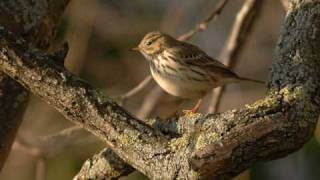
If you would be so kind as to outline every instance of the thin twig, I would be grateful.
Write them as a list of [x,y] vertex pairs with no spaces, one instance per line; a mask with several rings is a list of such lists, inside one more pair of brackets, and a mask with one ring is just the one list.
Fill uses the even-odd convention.
[[140,82],[137,86],[130,90],[126,93],[121,96],[120,99],[119,104],[123,106],[129,98],[135,95],[146,87],[152,80],[152,76],[150,75],[148,75],[145,79]]
[[[46,159],[51,157],[54,155],[59,153],[64,150],[68,146],[72,144],[78,143],[77,140],[81,140],[81,144],[84,143],[89,144],[87,143],[92,143],[92,140],[88,140],[88,138],[82,138],[89,135],[84,129],[76,125],[62,130],[57,133],[39,138],[33,138],[32,142],[20,136],[14,141],[13,149],[22,151],[31,156],[35,159],[36,166],[35,171],[36,180],[46,180]],[[96,138],[93,139],[96,141]]]
[[51,157],[59,153],[65,149],[69,146],[74,145],[91,144],[97,142],[97,139],[91,135],[81,127],[76,125],[62,130],[54,134],[47,136],[46,136],[39,138],[37,143],[35,144],[42,148],[45,153],[46,153],[46,157]]
[[38,158],[37,162],[36,163],[36,180],[44,180],[48,179],[46,177],[47,166],[47,163],[45,158]]
[[13,150],[18,150],[22,151],[27,154],[31,156],[35,159],[36,163],[35,172],[35,179],[38,180],[45,180],[46,178],[46,157],[45,153],[42,148],[32,145],[29,143],[24,139],[20,137],[17,137],[13,145]]
[[[253,21],[254,10],[256,5],[257,5],[258,1],[254,0],[246,0],[238,13],[233,26],[232,30],[225,46],[220,56],[220,58],[222,61],[226,66],[231,68],[236,62],[236,55],[239,53],[240,49],[243,45],[240,47],[241,42],[244,40],[247,34],[248,30],[250,26]],[[210,104],[208,108],[208,112],[212,113],[216,112],[220,104],[223,92],[225,87],[223,85],[223,87],[215,89],[213,91],[212,99]]]
[[152,112],[158,102],[164,94],[164,93],[160,87],[159,86],[155,86],[145,97],[141,107],[137,114],[137,117],[144,119],[148,117]]
[[65,138],[67,136],[73,135],[77,134],[82,133],[84,132],[83,128],[82,128],[79,126],[75,125],[75,126],[70,127],[62,130],[57,133],[50,135],[42,137],[42,140],[47,142],[50,141],[56,141],[55,139]]
[[16,150],[20,150],[24,152],[33,157],[40,157],[44,156],[44,153],[42,149],[38,147],[34,146],[27,142],[22,138],[18,136],[14,142],[13,145],[13,149]]
[[207,29],[208,25],[213,19],[218,17],[221,13],[226,4],[227,4],[228,0],[221,0],[215,9],[211,12],[209,16],[200,23],[193,29],[186,33],[182,35],[178,38],[179,40],[184,41],[188,40],[193,37],[196,33],[201,32]]
[[[81,1],[75,2],[71,5],[72,10],[69,16],[70,17],[71,27],[74,26],[74,30],[69,31],[67,32],[70,39],[71,44],[71,48],[66,61],[65,65],[71,71],[76,74],[80,74],[83,70],[86,59],[86,55],[89,49],[89,43],[91,36],[93,32],[93,24],[95,23],[95,19],[97,15],[97,9],[99,6],[99,2],[95,0],[88,2],[84,0]],[[86,10],[90,9],[90,11],[86,11],[84,17],[83,15],[85,8]]]

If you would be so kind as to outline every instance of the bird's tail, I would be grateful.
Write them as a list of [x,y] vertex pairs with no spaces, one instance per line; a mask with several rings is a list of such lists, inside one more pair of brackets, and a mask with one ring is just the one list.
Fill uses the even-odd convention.
[[238,80],[242,81],[253,82],[254,83],[265,84],[265,82],[264,81],[252,79],[243,77],[238,77]]

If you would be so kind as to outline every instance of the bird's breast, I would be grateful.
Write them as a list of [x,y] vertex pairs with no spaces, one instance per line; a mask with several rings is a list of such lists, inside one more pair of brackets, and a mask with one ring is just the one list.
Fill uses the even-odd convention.
[[173,62],[169,59],[165,59],[161,56],[157,59],[153,59],[150,64],[151,73],[154,79],[160,87],[171,95],[189,99],[192,98],[198,98],[204,96],[207,92],[209,90],[214,87],[209,82],[202,79],[193,73],[192,71],[188,72],[189,71],[187,67],[183,67],[184,65],[177,63]]

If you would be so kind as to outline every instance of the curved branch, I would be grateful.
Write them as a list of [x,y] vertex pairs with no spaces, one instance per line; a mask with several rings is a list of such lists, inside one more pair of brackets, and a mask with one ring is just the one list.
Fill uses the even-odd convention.
[[29,47],[20,39],[4,30],[0,30],[1,39],[0,46],[0,69],[23,85],[32,92],[40,97],[60,112],[68,119],[78,124],[105,141],[108,146],[123,160],[149,177],[159,179],[201,179],[205,178],[218,179],[228,179],[238,174],[255,162],[282,157],[300,148],[311,137],[320,112],[320,60],[320,5],[319,1],[305,1],[297,0],[292,2],[296,4],[287,16],[282,29],[280,39],[275,52],[269,84],[267,97],[239,110],[228,111],[220,114],[204,115],[198,114],[191,116],[180,117],[177,121],[173,119],[168,124],[167,130],[173,131],[176,135],[164,135],[159,128],[154,128],[135,118],[108,98],[104,97],[95,89],[53,62],[46,54]]

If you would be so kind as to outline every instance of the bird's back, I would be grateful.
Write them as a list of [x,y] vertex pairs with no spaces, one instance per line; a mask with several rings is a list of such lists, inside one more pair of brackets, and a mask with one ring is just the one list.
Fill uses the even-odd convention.
[[195,68],[202,72],[203,72],[208,75],[208,77],[212,79],[213,80],[218,81],[224,79],[237,79],[238,77],[237,75],[222,63],[219,61],[214,59],[206,54],[206,53],[196,46],[185,42],[180,41],[180,43],[167,49],[166,52],[167,53],[174,57],[182,63],[187,65],[190,69],[194,69]]

